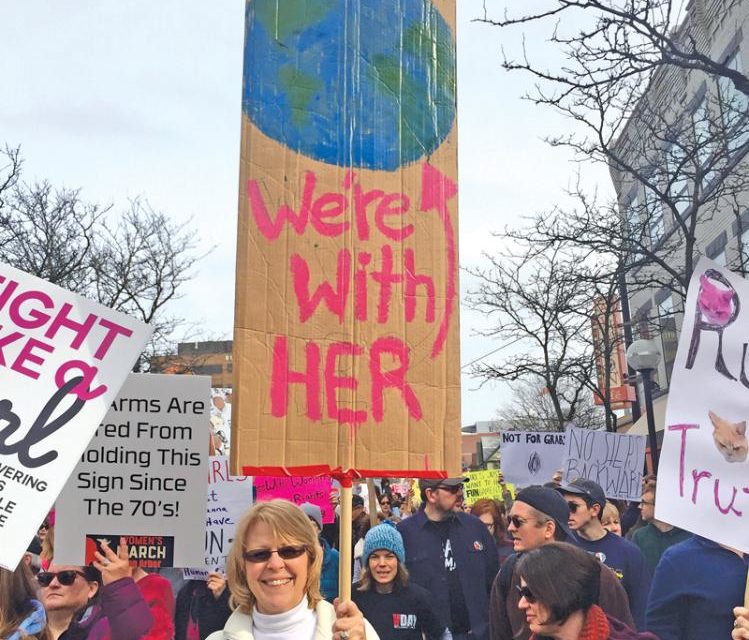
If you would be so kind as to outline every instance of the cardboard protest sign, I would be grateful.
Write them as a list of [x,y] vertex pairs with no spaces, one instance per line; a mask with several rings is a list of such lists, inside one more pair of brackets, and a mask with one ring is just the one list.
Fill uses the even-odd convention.
[[195,534],[205,530],[205,499],[207,483],[206,466],[209,432],[210,378],[201,376],[130,374],[67,482],[57,502],[55,532],[55,559],[57,563],[81,565],[90,563],[101,538],[112,541],[115,549],[121,536],[127,538],[132,565],[150,568],[203,566],[204,557],[204,536]]
[[332,485],[330,478],[322,477],[264,477],[254,476],[254,482],[257,502],[265,501],[278,498],[288,500],[298,505],[308,502],[321,507],[324,524],[334,522],[334,512],[330,502],[330,496]]
[[533,432],[503,431],[500,435],[501,469],[506,480],[520,487],[543,484],[551,480],[554,473],[561,468],[565,450],[566,434],[557,432]]
[[14,570],[116,394],[152,333],[149,327],[129,317],[0,263],[0,566]]
[[457,257],[457,159],[454,0],[383,0],[354,3],[338,0],[314,4],[255,0],[247,2],[234,353],[235,394],[231,460],[236,473],[313,475],[339,469],[373,477],[454,474],[460,471],[459,420],[460,416]]
[[186,580],[195,579],[207,580],[210,571],[217,571],[226,575],[226,558],[229,551],[237,524],[253,503],[253,478],[245,476],[235,477],[230,474],[228,457],[222,456],[210,456],[208,460],[208,486],[206,512],[205,553],[204,568],[184,569],[183,573]]
[[666,428],[659,464],[655,518],[748,553],[749,549],[749,467],[746,422],[749,411],[749,379],[747,375],[747,336],[749,332],[749,282],[706,259],[702,259],[695,268],[689,287],[677,354],[673,370],[666,414]]
[[646,436],[621,434],[574,427],[567,427],[566,434],[565,458],[562,465],[564,482],[570,482],[578,478],[584,478],[592,480],[601,486],[607,498],[619,500],[640,501],[642,489],[642,473],[645,460]]
[[[468,479],[464,486],[464,500],[466,504],[473,505],[477,500],[486,498],[496,500],[503,504],[504,498],[502,489],[499,483],[499,470],[492,470],[472,471],[463,475]],[[514,485],[507,483],[504,485],[514,498],[515,490]]]

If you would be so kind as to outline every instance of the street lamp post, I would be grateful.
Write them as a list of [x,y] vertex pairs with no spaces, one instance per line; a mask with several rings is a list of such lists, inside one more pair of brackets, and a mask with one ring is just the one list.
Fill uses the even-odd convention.
[[646,412],[653,473],[658,473],[658,454],[652,395],[652,371],[657,368],[662,354],[653,340],[636,340],[628,348],[626,354],[628,364],[634,369],[640,372],[643,382],[643,388]]

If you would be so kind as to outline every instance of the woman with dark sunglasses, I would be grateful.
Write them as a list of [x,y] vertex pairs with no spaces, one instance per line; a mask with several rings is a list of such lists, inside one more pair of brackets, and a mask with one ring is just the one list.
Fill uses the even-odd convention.
[[233,612],[223,629],[210,635],[209,640],[363,640],[377,640],[377,635],[353,602],[339,603],[335,607],[323,599],[320,590],[322,552],[316,531],[307,516],[299,507],[285,500],[272,500],[255,504],[239,523],[227,560],[227,574]]
[[51,564],[48,570],[40,572],[36,577],[41,589],[42,601],[48,615],[48,629],[52,640],[107,640],[112,637],[121,640],[136,640],[145,636],[154,622],[147,603],[130,575],[127,546],[121,545],[117,554],[104,543],[101,552],[96,553],[95,567],[89,566],[83,567]]
[[618,620],[606,614],[598,605],[601,564],[594,556],[568,543],[554,542],[525,553],[518,562],[517,571],[520,577],[520,584],[517,588],[520,598],[518,606],[525,614],[527,623],[532,633],[531,640],[658,640],[653,634],[636,632]]

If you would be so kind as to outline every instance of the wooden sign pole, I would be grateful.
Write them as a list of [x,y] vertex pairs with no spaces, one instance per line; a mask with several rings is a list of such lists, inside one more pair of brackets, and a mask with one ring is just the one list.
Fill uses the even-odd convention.
[[373,478],[367,478],[367,482],[369,502],[369,515],[371,528],[380,523],[377,516],[378,508],[378,503],[375,485]]
[[347,601],[351,599],[352,576],[352,497],[353,496],[351,479],[342,481],[340,505],[341,509],[339,525],[339,596],[342,601]]

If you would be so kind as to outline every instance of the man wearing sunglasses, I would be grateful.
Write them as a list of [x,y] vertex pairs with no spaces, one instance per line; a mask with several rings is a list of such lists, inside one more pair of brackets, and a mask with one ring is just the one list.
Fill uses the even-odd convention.
[[638,631],[645,631],[645,613],[651,578],[644,556],[637,546],[625,538],[609,532],[602,526],[602,515],[606,500],[604,492],[600,485],[591,480],[579,478],[569,483],[563,484],[558,490],[567,502],[570,510],[569,525],[578,537],[579,546],[598,557],[603,563],[611,568],[620,579],[629,599],[630,607]]
[[[567,503],[557,491],[549,487],[531,486],[518,492],[508,518],[508,532],[513,537],[515,554],[506,559],[493,585],[490,600],[490,640],[527,640],[532,636],[524,613],[518,606],[521,596],[518,590],[521,578],[515,570],[518,559],[524,553],[556,541],[563,541],[577,544],[577,540],[568,525],[570,514]],[[599,589],[599,605],[606,613],[630,626],[634,625],[625,591],[613,572],[602,568]]]
[[494,542],[485,525],[476,516],[453,510],[462,503],[463,478],[448,478],[439,480],[423,479],[419,481],[422,503],[422,509],[397,525],[404,542],[407,568],[412,581],[432,593],[434,609],[440,614],[440,623],[447,628],[454,640],[488,640],[488,595],[498,568],[498,558]]

